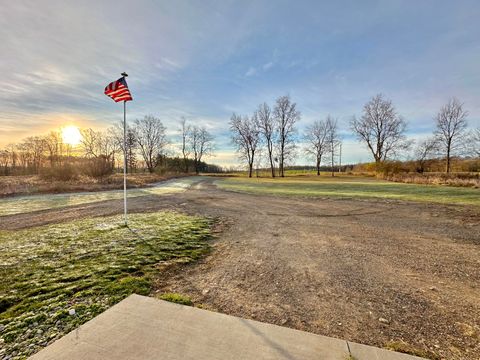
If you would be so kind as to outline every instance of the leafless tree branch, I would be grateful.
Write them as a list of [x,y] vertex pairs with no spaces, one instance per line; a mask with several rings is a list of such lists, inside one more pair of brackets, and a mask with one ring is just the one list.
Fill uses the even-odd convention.
[[141,154],[150,173],[153,173],[155,168],[158,164],[163,154],[168,143],[165,132],[165,128],[161,120],[151,115],[147,115],[142,119],[136,119],[134,128],[135,138]]
[[258,123],[258,117],[256,112],[250,119],[248,116],[242,117],[233,113],[230,122],[230,128],[232,132],[232,140],[237,147],[237,151],[242,159],[247,160],[249,172],[249,177],[252,177],[253,167],[256,151],[260,141],[260,131],[257,125]]
[[316,162],[317,175],[320,175],[320,169],[322,158],[328,151],[327,139],[329,131],[326,120],[316,120],[312,125],[307,127],[306,132],[304,135],[304,139],[306,142],[305,153],[310,156],[314,158]]
[[461,150],[463,136],[468,125],[467,120],[468,112],[463,109],[463,104],[459,102],[456,98],[451,98],[447,104],[442,107],[436,117],[436,125],[435,136],[441,148],[444,152],[446,161],[445,172],[449,174],[451,166],[451,157],[453,155]]
[[384,99],[382,94],[378,94],[369,101],[364,107],[362,117],[358,119],[354,117],[351,122],[351,128],[359,140],[365,143],[372,154],[377,164],[389,158],[389,156],[394,156],[398,151],[407,149],[410,144],[406,139],[405,133],[407,124],[402,117],[398,115],[391,101]]
[[272,177],[275,177],[274,154],[274,144],[276,140],[277,136],[277,130],[275,124],[275,120],[272,113],[271,109],[268,104],[264,103],[259,105],[256,114],[256,124],[261,134],[264,139],[268,154],[268,159],[270,164],[271,172]]
[[276,101],[276,105],[274,109],[274,117],[276,124],[278,135],[279,172],[281,177],[285,177],[284,169],[285,161],[292,157],[295,149],[295,140],[294,136],[296,132],[295,125],[301,118],[301,114],[296,108],[296,103],[293,103],[288,95],[279,97]]

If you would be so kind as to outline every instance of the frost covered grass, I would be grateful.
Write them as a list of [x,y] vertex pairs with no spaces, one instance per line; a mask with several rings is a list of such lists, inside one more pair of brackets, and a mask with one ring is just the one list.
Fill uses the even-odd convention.
[[0,231],[0,279],[0,357],[24,358],[32,354],[129,295],[133,293],[146,295],[150,293],[152,281],[158,265],[164,261],[176,259],[183,262],[193,261],[207,251],[210,234],[211,221],[203,218],[188,216],[172,212],[158,212],[146,214],[131,214],[130,219],[130,229],[123,226],[121,216],[80,220],[62,224],[45,226],[18,231]]
[[[109,190],[111,191],[92,192],[57,194],[33,195],[17,197],[0,198],[0,216],[36,211],[40,210],[58,208],[110,200],[117,200],[123,198],[123,190]],[[139,189],[128,189],[128,198],[143,196],[169,194],[184,191],[196,181],[198,181],[198,177],[189,177],[187,178],[171,180],[159,183],[152,187]]]

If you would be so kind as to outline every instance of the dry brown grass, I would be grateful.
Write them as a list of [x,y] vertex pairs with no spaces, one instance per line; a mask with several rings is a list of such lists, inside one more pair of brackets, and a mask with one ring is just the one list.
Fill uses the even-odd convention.
[[421,357],[426,359],[439,360],[442,358],[431,351],[427,349],[419,349],[412,346],[402,341],[389,341],[384,347],[389,350]]
[[432,185],[443,185],[461,187],[467,187],[480,188],[480,173],[453,173],[449,174],[441,173],[426,173],[422,174],[412,173],[400,173],[396,174],[382,175],[381,178],[391,181],[404,183],[408,183]]
[[[85,192],[119,189],[123,188],[123,174],[115,174],[104,178],[98,179],[86,176],[79,176],[77,179],[68,181],[48,180],[36,175],[24,176],[0,176],[0,197],[41,193]],[[180,176],[179,174],[171,175],[162,175],[156,174],[142,173],[140,174],[128,174],[128,188],[134,188],[143,187],[149,184]]]

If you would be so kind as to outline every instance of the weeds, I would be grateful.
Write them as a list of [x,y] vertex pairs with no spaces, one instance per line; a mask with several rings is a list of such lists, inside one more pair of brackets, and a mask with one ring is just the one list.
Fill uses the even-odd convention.
[[428,359],[435,360],[440,360],[441,357],[428,350],[418,349],[402,341],[392,341],[385,344],[385,348],[389,350],[408,354]]
[[458,187],[465,187],[480,188],[480,174],[462,173],[447,174],[443,173],[427,173],[423,174],[407,173],[402,173],[398,174],[385,175],[383,178],[390,181],[414,184],[439,185],[444,185]]
[[163,300],[175,303],[189,306],[193,306],[193,303],[191,299],[187,296],[176,293],[164,293],[166,294],[162,294],[159,298]]

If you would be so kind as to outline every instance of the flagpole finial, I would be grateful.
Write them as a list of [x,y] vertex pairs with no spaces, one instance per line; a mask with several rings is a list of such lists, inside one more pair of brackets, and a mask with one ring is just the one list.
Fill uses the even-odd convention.
[[120,74],[124,77],[127,77],[129,75],[125,72],[123,72]]

